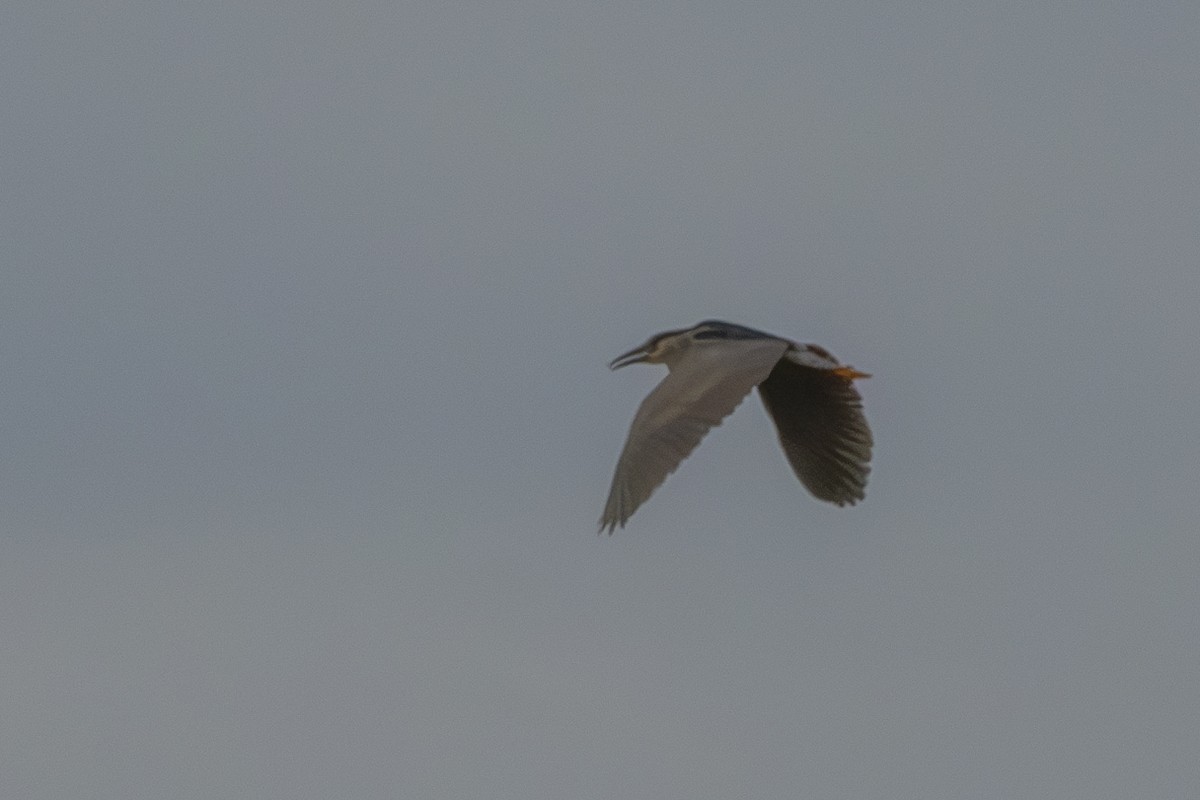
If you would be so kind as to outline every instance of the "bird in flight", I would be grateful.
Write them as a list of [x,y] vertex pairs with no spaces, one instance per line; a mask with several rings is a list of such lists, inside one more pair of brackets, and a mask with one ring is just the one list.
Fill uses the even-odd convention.
[[640,404],[619,459],[600,524],[600,532],[624,526],[633,514],[695,448],[708,431],[731,413],[755,385],[777,430],[784,453],[800,482],[817,498],[841,506],[862,501],[872,452],[873,437],[862,411],[862,400],[852,381],[870,376],[838,362],[829,352],[816,345],[798,343],[735,324],[707,320],[690,328],[660,333],[610,363],[613,370],[635,363],[665,364],[670,372]]

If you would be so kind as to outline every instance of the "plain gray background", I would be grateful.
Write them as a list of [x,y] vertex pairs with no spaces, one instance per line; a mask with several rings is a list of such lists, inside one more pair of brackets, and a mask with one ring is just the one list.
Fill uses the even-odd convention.
[[[1195,2],[655,3],[117,2],[10,3],[0,19],[0,529],[0,795],[17,798],[1180,798],[1200,796],[1200,492],[1197,483],[1200,303],[1200,7]],[[648,366],[609,374],[606,361],[655,333],[713,316],[818,344],[876,377],[862,384],[878,452],[865,503],[842,510],[813,501],[792,477],[757,397],[749,398],[614,538],[594,534],[612,469],[636,405],[664,373]]]

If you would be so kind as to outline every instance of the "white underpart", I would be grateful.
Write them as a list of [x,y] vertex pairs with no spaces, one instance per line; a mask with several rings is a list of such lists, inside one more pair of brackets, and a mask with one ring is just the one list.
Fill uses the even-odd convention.
[[841,366],[839,362],[832,358],[821,354],[811,349],[806,345],[797,345],[796,347],[788,350],[784,357],[801,366],[820,369],[834,369]]

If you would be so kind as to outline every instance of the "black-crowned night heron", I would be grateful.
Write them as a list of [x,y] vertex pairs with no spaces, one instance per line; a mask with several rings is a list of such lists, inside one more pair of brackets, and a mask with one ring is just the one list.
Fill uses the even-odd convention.
[[691,328],[661,333],[611,362],[611,370],[639,362],[667,364],[669,375],[641,402],[619,459],[599,530],[621,527],[693,450],[712,426],[718,426],[756,385],[776,428],[785,454],[799,480],[815,497],[841,506],[863,500],[873,441],[853,380],[870,376],[839,363],[829,352],[816,345],[798,343],[738,325],[707,320]]

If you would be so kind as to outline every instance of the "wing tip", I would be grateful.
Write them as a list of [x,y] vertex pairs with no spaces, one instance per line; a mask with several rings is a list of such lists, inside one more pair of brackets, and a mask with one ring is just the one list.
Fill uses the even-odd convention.
[[862,474],[860,481],[833,487],[815,487],[805,484],[810,493],[818,499],[840,507],[853,506],[865,500],[866,475]]
[[606,534],[611,537],[617,527],[624,529],[625,525],[625,521],[612,518],[605,517],[600,520],[597,535],[602,535]]

